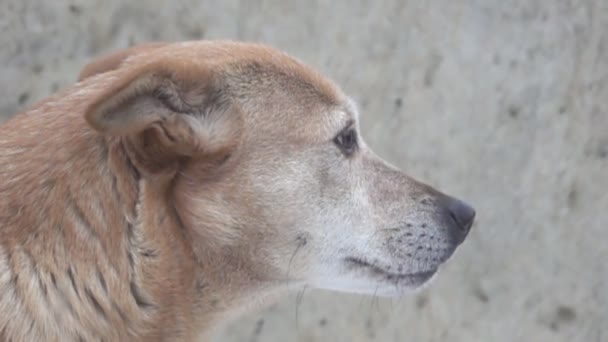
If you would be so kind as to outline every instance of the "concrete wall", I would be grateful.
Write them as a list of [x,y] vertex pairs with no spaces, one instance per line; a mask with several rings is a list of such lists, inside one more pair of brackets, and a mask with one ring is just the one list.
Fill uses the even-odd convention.
[[8,115],[73,82],[80,67],[94,55],[141,41],[226,38],[268,42],[297,56],[332,76],[361,104],[364,135],[378,153],[414,175],[476,204],[478,220],[470,238],[432,287],[416,296],[393,301],[307,290],[298,306],[295,295],[261,313],[249,316],[227,329],[220,341],[564,341],[608,342],[608,0],[499,0],[307,1],[255,0],[135,1],[0,0],[0,112]]

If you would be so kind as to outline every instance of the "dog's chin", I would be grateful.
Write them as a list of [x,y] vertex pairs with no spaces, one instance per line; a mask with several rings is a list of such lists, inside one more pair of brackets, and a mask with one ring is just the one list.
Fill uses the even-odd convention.
[[356,274],[357,278],[365,278],[368,284],[367,289],[361,289],[357,292],[389,297],[400,296],[418,291],[430,283],[438,271],[438,267],[429,268],[428,270],[415,272],[395,272],[358,258],[346,258],[345,263],[350,271]]

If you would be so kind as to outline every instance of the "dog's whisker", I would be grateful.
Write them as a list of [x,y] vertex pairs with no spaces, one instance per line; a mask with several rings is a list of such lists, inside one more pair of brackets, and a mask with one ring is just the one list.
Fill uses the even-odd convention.
[[304,285],[303,289],[297,294],[296,299],[296,308],[295,312],[296,328],[296,332],[298,332],[298,340],[299,338],[299,308],[301,304],[304,294],[307,288],[307,285]]
[[290,284],[290,272],[292,263],[296,255],[301,248],[306,244],[306,240],[302,239],[297,239],[297,244],[296,248],[290,258],[287,269],[286,274],[286,281],[287,287],[289,290]]
[[373,315],[373,310],[375,302],[377,298],[377,292],[379,288],[379,286],[376,286],[376,289],[375,289],[372,297],[368,315],[371,320],[372,313]]

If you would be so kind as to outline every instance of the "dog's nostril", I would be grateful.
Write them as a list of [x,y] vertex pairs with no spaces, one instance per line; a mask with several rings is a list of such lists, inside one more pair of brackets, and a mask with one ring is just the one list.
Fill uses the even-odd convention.
[[452,211],[450,209],[449,213],[450,217],[458,227],[460,227],[460,223],[458,219]]

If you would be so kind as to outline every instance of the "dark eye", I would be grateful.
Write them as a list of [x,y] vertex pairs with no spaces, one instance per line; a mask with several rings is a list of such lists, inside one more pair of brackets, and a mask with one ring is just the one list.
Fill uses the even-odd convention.
[[346,156],[352,155],[356,150],[358,146],[357,143],[357,135],[354,129],[349,127],[341,132],[334,138],[334,142]]

